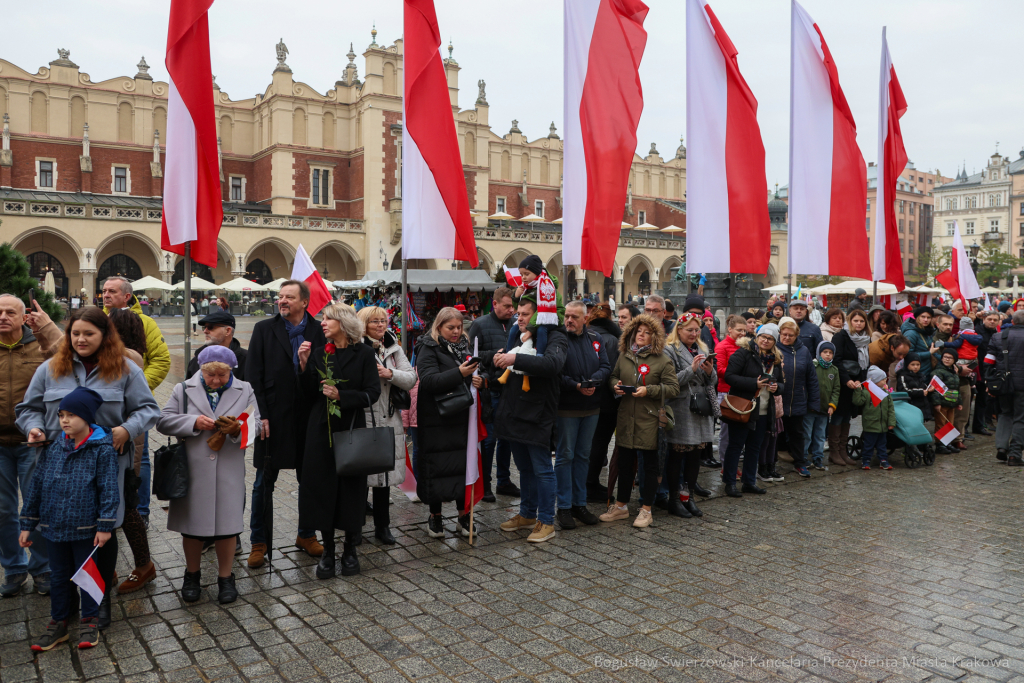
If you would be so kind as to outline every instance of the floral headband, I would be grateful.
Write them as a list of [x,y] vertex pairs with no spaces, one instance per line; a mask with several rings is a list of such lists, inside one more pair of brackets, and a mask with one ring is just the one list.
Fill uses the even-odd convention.
[[690,313],[684,313],[679,316],[677,324],[684,325],[691,321],[697,321],[699,324],[701,321],[701,316],[696,314]]

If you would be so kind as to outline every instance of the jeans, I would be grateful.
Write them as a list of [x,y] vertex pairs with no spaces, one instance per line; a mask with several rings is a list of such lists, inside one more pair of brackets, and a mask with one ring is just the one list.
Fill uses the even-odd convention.
[[748,428],[747,424],[728,422],[729,445],[723,460],[723,481],[728,485],[735,485],[735,475],[742,451],[743,459],[742,483],[755,486],[759,457],[760,445],[767,431],[769,419],[767,415],[757,416],[757,421],[754,429]]
[[[267,543],[264,522],[265,507],[264,488],[264,476],[268,477],[271,489],[273,491],[279,474],[279,470],[271,470],[271,474],[265,475],[264,468],[257,468],[252,491],[252,504],[250,522],[250,543]],[[311,538],[315,536],[315,530],[299,528],[298,533],[299,538]]]
[[811,412],[804,416],[804,432],[808,441],[808,452],[814,462],[818,463],[824,459],[824,446],[829,418],[828,414],[815,413]]
[[[93,551],[93,538],[84,540],[61,542],[45,541],[51,565],[51,620],[60,621],[68,619],[72,601],[72,591],[79,587],[69,581]],[[83,589],[81,595],[81,617],[85,618],[98,616],[98,603]]]
[[[481,455],[485,490],[491,490],[491,472],[495,454],[497,451],[497,486],[503,486],[511,483],[510,475],[511,455],[511,449],[506,441],[498,440],[495,434],[495,428],[493,424],[485,424],[488,435],[482,442]],[[498,403],[501,396],[492,391],[491,398],[493,414],[497,414]]]
[[418,452],[418,427],[411,427],[406,428],[406,432],[409,436],[412,442],[412,451],[410,457],[414,478],[418,479],[418,468],[417,464]]
[[793,459],[794,468],[807,467],[806,444],[804,433],[804,416],[798,415],[781,417],[784,427],[784,432],[787,436],[789,452]]
[[557,417],[558,444],[554,469],[557,489],[557,508],[562,509],[586,505],[586,486],[593,436],[600,418],[599,414],[583,417]]
[[[538,325],[533,333],[532,339],[537,355],[543,355],[546,345],[548,334],[548,327],[553,329],[557,326],[551,325]],[[509,333],[505,349],[510,349],[514,348],[519,340],[522,333],[517,324],[512,324]]]
[[861,437],[862,441],[862,449],[861,454],[862,464],[869,465],[874,454],[880,462],[886,462],[888,458],[887,443],[887,433],[881,433],[863,432]]
[[26,445],[0,446],[0,563],[7,578],[28,572],[35,576],[49,571],[49,566],[46,542],[37,528],[29,537],[33,543],[30,556],[26,555],[25,549],[21,548],[18,541],[20,532],[19,517],[19,488],[24,498],[28,488],[39,450]]
[[520,475],[521,502],[519,515],[526,519],[536,519],[544,525],[553,525],[555,500],[555,478],[548,447],[513,440],[510,444],[512,455]]
[[139,499],[138,510],[140,515],[147,517],[150,513],[151,489],[151,466],[148,435],[148,430],[144,436],[143,450],[141,458],[140,471],[141,483],[138,491]]

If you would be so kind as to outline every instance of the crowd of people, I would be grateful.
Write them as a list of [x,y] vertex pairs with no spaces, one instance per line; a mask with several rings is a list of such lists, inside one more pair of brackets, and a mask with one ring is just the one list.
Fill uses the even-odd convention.
[[[311,293],[304,282],[284,282],[277,301],[278,314],[255,324],[247,350],[235,338],[236,318],[215,305],[198,322],[206,338],[162,408],[152,394],[171,368],[168,349],[155,323],[143,314],[129,282],[115,276],[102,284],[103,307],[76,308],[61,329],[36,305],[29,311],[17,296],[0,294],[0,524],[0,557],[5,574],[0,596],[15,596],[28,586],[51,599],[51,619],[31,648],[44,652],[69,639],[68,619],[80,613],[79,648],[93,647],[111,620],[111,588],[116,585],[118,528],[132,550],[134,569],[118,587],[119,594],[140,590],[158,574],[147,545],[151,475],[149,430],[181,442],[190,469],[187,492],[169,501],[167,528],[181,535],[186,566],[179,593],[189,604],[203,597],[202,554],[212,548],[217,558],[217,599],[225,604],[238,598],[232,566],[241,548],[247,493],[250,497],[248,566],[255,569],[267,562],[272,493],[281,470],[294,469],[299,483],[295,546],[318,560],[314,574],[321,579],[358,574],[365,519],[372,516],[374,541],[391,546],[390,490],[415,475],[415,500],[426,505],[425,532],[434,539],[446,537],[444,504],[455,503],[455,534],[469,539],[473,533],[466,494],[467,441],[480,433],[484,501],[519,498],[518,511],[499,528],[541,544],[561,530],[631,519],[635,528],[649,527],[658,508],[680,518],[701,517],[696,498],[712,495],[697,479],[702,467],[719,471],[726,496],[764,495],[764,482],[783,481],[782,461],[800,478],[831,464],[890,469],[887,435],[896,425],[892,398],[870,393],[869,387],[905,392],[937,430],[950,422],[960,434],[947,445],[936,436],[937,453],[959,452],[996,422],[997,457],[1011,465],[1024,465],[1024,308],[979,311],[976,305],[919,306],[903,315],[855,300],[849,309],[816,310],[804,300],[778,301],[718,321],[697,293],[677,305],[656,294],[622,303],[576,300],[563,304],[538,258],[521,263],[524,287],[494,290],[490,311],[467,326],[462,311],[443,307],[407,358],[384,307],[331,303],[317,320],[307,311]],[[394,429],[393,464],[379,474],[338,474],[336,434],[374,424]],[[106,586],[101,598],[73,590],[71,576],[89,560]],[[851,420],[862,420],[859,458],[849,449]],[[247,492],[245,454],[251,443],[256,478]],[[511,461],[520,474],[518,487],[511,479]],[[340,558],[334,541],[344,531]],[[478,430],[470,423],[477,404]]]

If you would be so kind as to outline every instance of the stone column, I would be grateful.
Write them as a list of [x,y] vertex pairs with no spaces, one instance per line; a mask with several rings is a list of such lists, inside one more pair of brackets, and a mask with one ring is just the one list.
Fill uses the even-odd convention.
[[83,269],[80,271],[83,281],[82,287],[86,292],[85,298],[87,299],[86,303],[91,304],[93,296],[95,296],[96,290],[96,275],[97,271],[94,269],[87,270]]
[[614,279],[615,292],[616,294],[615,298],[617,303],[625,303],[624,288],[624,282],[620,274],[619,276]]
[[578,294],[582,295],[585,290],[585,286],[586,278],[585,277],[581,278],[576,278],[576,290]]

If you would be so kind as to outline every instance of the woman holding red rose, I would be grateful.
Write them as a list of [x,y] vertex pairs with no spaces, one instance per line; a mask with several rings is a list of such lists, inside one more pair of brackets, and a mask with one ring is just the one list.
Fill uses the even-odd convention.
[[[341,566],[343,576],[358,574],[360,569],[355,545],[364,523],[367,494],[366,476],[340,477],[336,475],[331,433],[347,431],[354,420],[354,428],[366,428],[364,409],[377,401],[381,392],[373,349],[361,343],[363,326],[350,305],[334,304],[324,309],[321,326],[328,341],[324,347],[312,349],[309,341],[299,347],[299,392],[312,398],[300,479],[299,518],[300,528],[322,530],[324,551],[316,570],[317,577],[323,579],[335,576],[335,529],[346,532]],[[328,413],[332,404],[340,411],[340,415]]]

